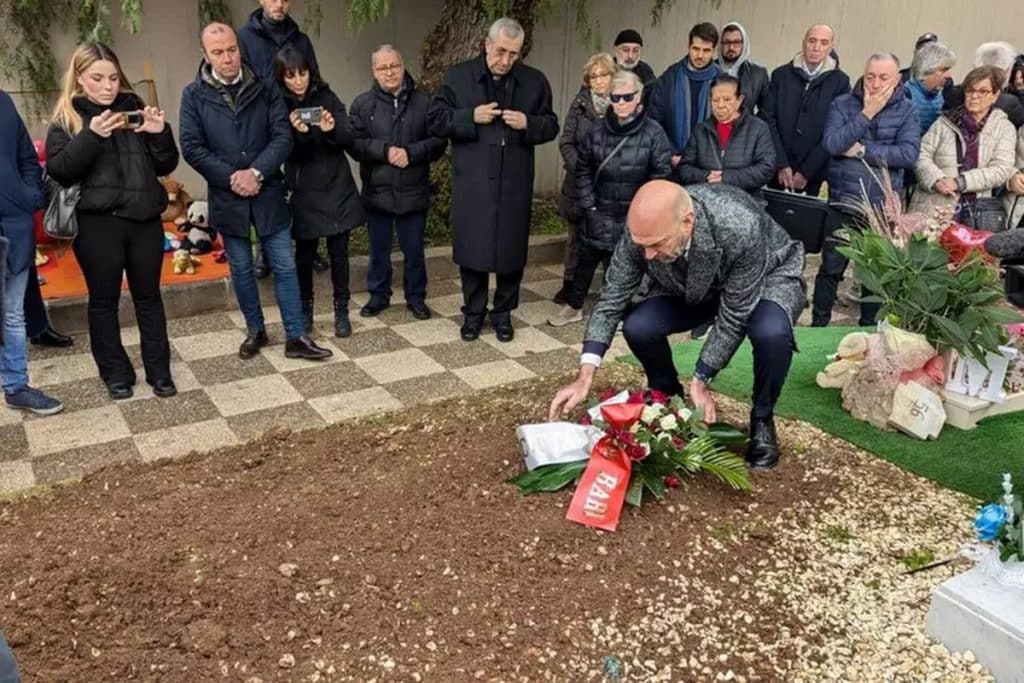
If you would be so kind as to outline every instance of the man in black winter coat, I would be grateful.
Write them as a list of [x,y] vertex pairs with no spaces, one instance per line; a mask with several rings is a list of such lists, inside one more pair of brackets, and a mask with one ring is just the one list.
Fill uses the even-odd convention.
[[367,225],[370,243],[370,260],[367,275],[367,290],[371,297],[360,313],[365,317],[375,316],[390,305],[392,273],[391,258],[393,233],[397,232],[404,259],[403,284],[407,307],[417,319],[429,319],[430,311],[425,302],[427,279],[424,250],[425,215],[430,203],[429,164],[441,157],[447,145],[445,138],[428,135],[426,119],[431,97],[421,90],[406,71],[400,53],[390,45],[381,45],[372,54],[370,59],[375,85],[353,101],[350,115],[355,135],[352,154],[360,163],[363,201],[367,211]]
[[789,189],[817,196],[826,175],[829,156],[822,146],[825,124],[832,101],[851,90],[849,77],[839,69],[838,61],[833,52],[834,30],[826,25],[811,26],[805,34],[802,51],[790,62],[779,67],[772,73],[769,92],[760,116],[768,123],[776,150],[777,174],[771,186],[777,189]]
[[301,31],[296,23],[289,15],[291,0],[260,0],[260,8],[251,13],[247,22],[237,32],[243,60],[261,79],[268,83],[274,83],[274,60],[279,51],[288,45],[301,53],[309,64],[312,72],[320,73],[313,45],[308,35]]
[[558,119],[552,108],[551,87],[542,72],[519,62],[524,38],[523,28],[513,19],[501,18],[490,27],[482,55],[449,68],[428,112],[429,133],[451,139],[453,172],[451,217],[453,232],[453,258],[460,267],[464,300],[462,338],[467,341],[478,339],[486,313],[489,273],[498,275],[490,319],[499,341],[508,342],[515,336],[510,313],[518,306],[519,288],[527,258],[533,188],[535,146],[553,140],[558,134]]

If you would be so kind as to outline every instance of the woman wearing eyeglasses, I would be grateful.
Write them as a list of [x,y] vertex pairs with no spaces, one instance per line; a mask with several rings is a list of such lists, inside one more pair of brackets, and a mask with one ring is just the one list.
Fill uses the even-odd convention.
[[575,174],[579,148],[584,142],[593,122],[603,117],[610,104],[609,95],[612,77],[616,70],[614,58],[609,53],[597,53],[589,58],[584,67],[583,85],[570,104],[559,140],[559,149],[564,162],[565,174],[562,185],[559,213],[568,222],[568,237],[564,260],[563,287],[554,297],[555,303],[565,305],[578,260],[579,248],[579,234],[583,220],[583,213],[579,206],[579,192]]
[[683,184],[722,183],[736,186],[758,196],[762,187],[774,177],[776,157],[768,126],[765,122],[742,110],[744,100],[739,79],[729,75],[719,75],[711,85],[711,106],[713,117],[699,124],[684,150],[679,168],[679,175]]
[[620,70],[613,75],[609,97],[611,103],[602,121],[595,122],[579,149],[575,175],[579,194],[579,205],[584,215],[584,223],[581,230],[579,258],[564,308],[547,321],[555,327],[582,320],[583,303],[598,265],[603,263],[607,269],[611,256],[625,229],[625,219],[632,197],[642,185],[652,179],[668,177],[671,172],[671,145],[667,136],[658,123],[648,117],[641,103],[643,84],[633,72]]
[[951,211],[956,221],[981,229],[1003,229],[1006,219],[997,201],[992,199],[992,190],[1002,187],[1014,173],[1016,130],[1004,112],[994,107],[1006,76],[999,67],[983,66],[969,72],[963,82],[964,104],[943,113],[924,135],[915,171],[918,181],[918,189],[911,203],[911,210],[931,216]]

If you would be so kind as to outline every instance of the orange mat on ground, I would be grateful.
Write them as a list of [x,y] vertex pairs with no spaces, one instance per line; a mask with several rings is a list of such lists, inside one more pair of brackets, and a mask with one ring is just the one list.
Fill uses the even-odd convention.
[[[46,280],[40,289],[45,300],[84,296],[88,293],[85,281],[72,249],[69,247],[59,254],[54,244],[39,244],[39,251],[50,259],[48,263],[38,267],[39,274]],[[161,270],[161,286],[168,286],[221,279],[229,276],[229,267],[227,263],[216,263],[211,253],[198,256],[201,261],[193,275],[173,273],[172,251],[164,254]],[[122,290],[127,290],[127,281],[122,283]]]

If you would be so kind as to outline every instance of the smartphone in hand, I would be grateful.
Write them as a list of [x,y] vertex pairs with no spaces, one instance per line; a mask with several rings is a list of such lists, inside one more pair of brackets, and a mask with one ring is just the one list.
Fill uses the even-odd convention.
[[123,113],[123,127],[127,129],[136,129],[141,127],[144,123],[144,117],[142,111],[133,111]]
[[300,122],[304,123],[311,126],[319,126],[323,115],[323,107],[311,107],[307,108],[299,108],[296,110],[298,113]]

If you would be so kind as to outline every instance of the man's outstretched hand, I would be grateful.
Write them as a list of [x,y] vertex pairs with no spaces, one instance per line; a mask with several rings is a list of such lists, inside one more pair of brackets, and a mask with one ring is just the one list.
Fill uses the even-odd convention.
[[714,399],[710,391],[701,379],[693,378],[689,386],[689,391],[691,399],[695,409],[703,409],[703,418],[704,422],[710,424],[716,421],[716,407]]
[[562,388],[552,400],[549,411],[549,420],[554,421],[564,419],[586,398],[590,390],[596,368],[591,365],[582,365],[580,371],[579,376],[574,382]]

